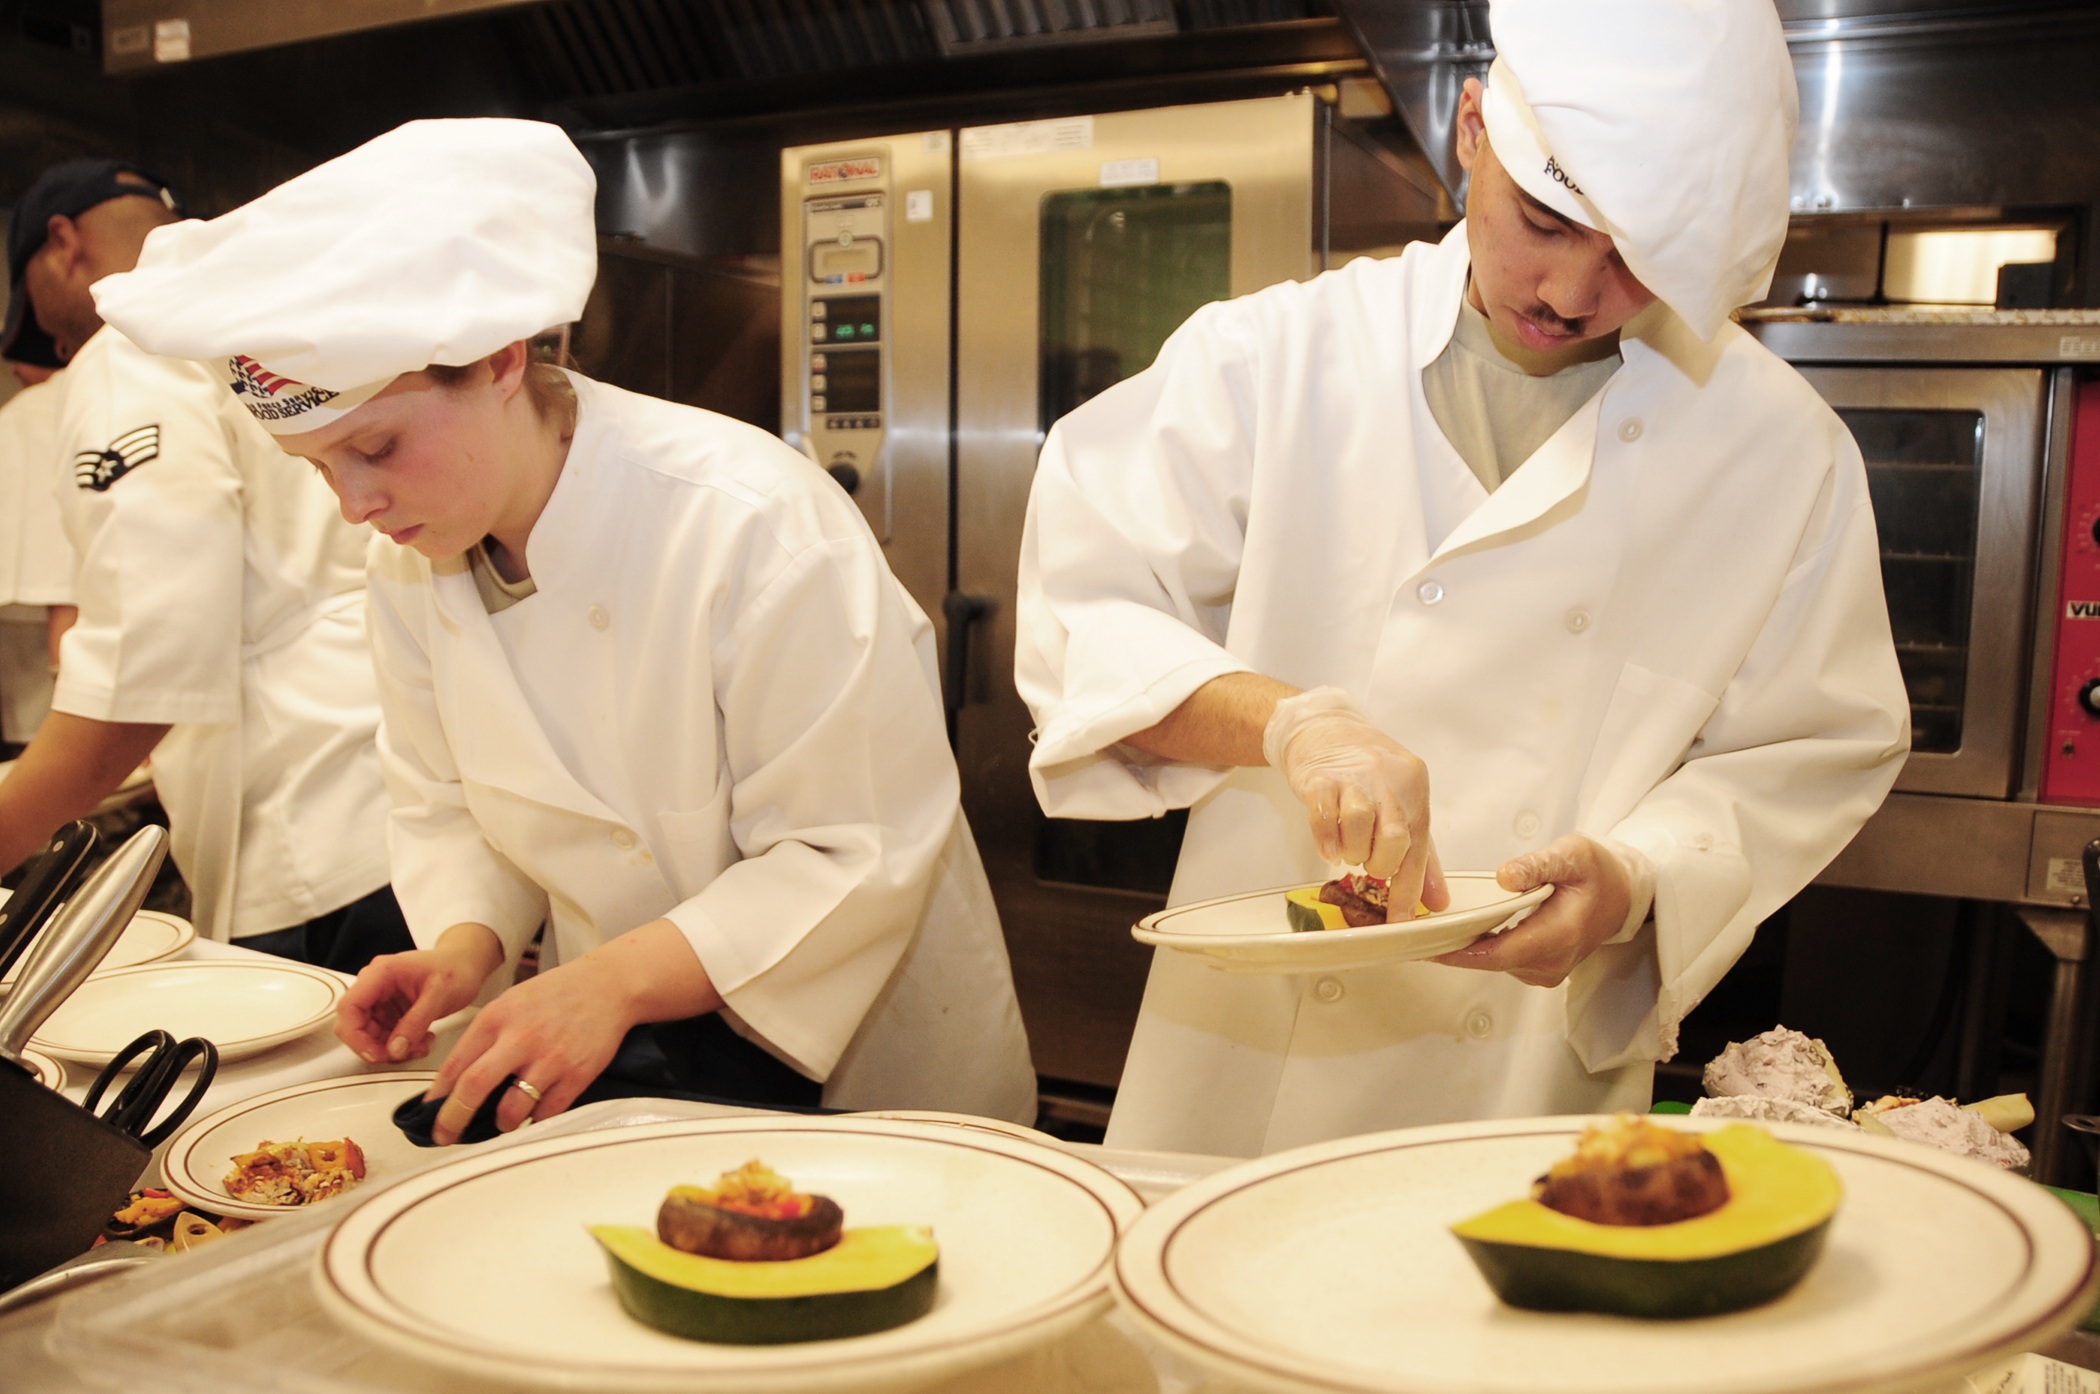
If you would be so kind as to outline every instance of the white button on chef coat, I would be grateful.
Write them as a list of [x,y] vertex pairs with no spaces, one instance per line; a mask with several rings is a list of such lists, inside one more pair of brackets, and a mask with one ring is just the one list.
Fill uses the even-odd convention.
[[1469,1037],[1478,1040],[1487,1038],[1492,1032],[1494,1023],[1492,1014],[1485,1009],[1475,1009],[1467,1014],[1464,1023],[1464,1030]]
[[1513,821],[1512,830],[1518,838],[1528,840],[1537,836],[1542,825],[1540,817],[1535,813],[1527,811],[1518,815]]
[[608,612],[601,606],[593,604],[589,609],[587,615],[588,622],[593,629],[601,631],[606,630],[612,621]]
[[1331,976],[1320,978],[1314,985],[1314,995],[1321,1003],[1330,1004],[1338,1002],[1343,998],[1345,991],[1343,983],[1337,978]]
[[636,844],[637,839],[634,833],[625,827],[615,827],[610,834],[610,839],[613,845],[624,850],[633,848]]
[[1617,432],[1620,439],[1627,443],[1632,443],[1640,439],[1644,431],[1643,422],[1638,418],[1630,417],[1620,422]]
[[1591,623],[1591,614],[1585,609],[1579,607],[1569,610],[1565,620],[1566,627],[1570,632],[1578,635],[1587,632]]
[[1435,606],[1445,597],[1445,587],[1439,582],[1431,578],[1420,583],[1416,589],[1417,599],[1425,606]]

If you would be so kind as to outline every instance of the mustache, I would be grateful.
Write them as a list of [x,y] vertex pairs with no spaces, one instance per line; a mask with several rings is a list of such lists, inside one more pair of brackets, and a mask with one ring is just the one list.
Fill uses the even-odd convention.
[[1541,302],[1524,311],[1526,316],[1550,331],[1579,337],[1583,333],[1589,317],[1564,318]]

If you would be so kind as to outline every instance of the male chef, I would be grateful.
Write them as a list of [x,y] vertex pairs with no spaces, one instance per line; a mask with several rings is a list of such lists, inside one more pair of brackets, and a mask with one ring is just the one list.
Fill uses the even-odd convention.
[[201,933],[352,972],[374,954],[408,947],[408,933],[389,889],[384,830],[387,803],[374,740],[380,711],[365,639],[363,553],[369,534],[340,520],[326,486],[308,470],[289,468],[274,444],[202,364],[148,355],[99,319],[89,286],[135,264],[148,232],[181,216],[182,201],[156,176],[113,160],[76,160],[46,170],[15,207],[8,232],[10,299],[0,358],[68,364],[57,442],[72,477],[60,507],[77,559],[77,623],[64,635],[51,712],[0,788],[0,869],[18,864],[65,822],[88,812],[148,756]]
[[1225,975],[1171,950],[1157,954],[1107,1136],[1112,1145],[1249,1155],[1368,1130],[1489,1117],[1644,1108],[1681,1020],[1740,955],[1758,923],[1809,882],[1879,805],[1908,749],[1907,703],[1888,628],[1863,462],[1843,426],[1802,379],[1728,319],[1766,291],[1785,233],[1796,86],[1770,0],[1496,0],[1489,79],[1467,83],[1456,120],[1470,216],[1440,243],[1205,308],[1167,342],[1154,366],[1064,418],[1045,441],[1022,550],[1017,678],[1039,726],[1030,771],[1047,813],[1128,819],[1191,807],[1174,902],[1327,879],[1341,863],[1391,880],[1392,916],[1449,903],[1445,872],[1492,873],[1507,892],[1551,885],[1550,897],[1517,927],[1436,960],[1294,976]]

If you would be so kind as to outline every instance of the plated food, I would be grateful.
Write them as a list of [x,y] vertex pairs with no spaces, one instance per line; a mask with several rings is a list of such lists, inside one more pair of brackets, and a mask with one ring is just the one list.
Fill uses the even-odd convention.
[[1572,1155],[1557,1162],[1533,1184],[1531,1198],[1511,1201],[1451,1226],[1474,1263],[1502,1300],[1516,1307],[1662,1318],[1710,1316],[1767,1303],[1796,1286],[1820,1256],[1843,1190],[1828,1161],[1777,1140],[1761,1128],[1738,1124],[1709,1133],[1678,1132],[1632,1114],[1586,1128]]
[[[1795,1394],[1937,1389],[2002,1356],[2043,1345],[2078,1322],[2100,1284],[2091,1234],[2065,1204],[2025,1180],[1921,1147],[1898,1147],[1853,1130],[1769,1124],[1773,1140],[1828,1165],[1843,1191],[1817,1260],[1779,1297],[1721,1315],[1663,1320],[1584,1310],[1536,1310],[1509,1305],[1483,1277],[1453,1227],[1524,1198],[1535,1180],[1569,1158],[1594,1118],[1530,1118],[1428,1127],[1348,1138],[1257,1158],[1196,1181],[1154,1203],[1123,1238],[1115,1263],[1118,1294],[1141,1331],[1235,1389],[1311,1394]],[[1726,1122],[1678,1121],[1729,1164]],[[1756,1196],[1738,1188],[1729,1204],[1685,1225],[1715,1224]]]
[[[1283,887],[1173,907],[1145,917],[1131,931],[1140,942],[1204,957],[1217,967],[1233,972],[1298,974],[1425,959],[1456,949],[1514,924],[1552,893],[1549,885],[1513,895],[1487,873],[1446,873],[1451,900],[1446,910],[1387,924],[1380,909],[1375,922],[1352,925],[1341,905],[1320,899],[1321,886]],[[1358,889],[1356,877],[1347,879],[1361,920],[1383,886]]]
[[165,1189],[150,1188],[132,1193],[125,1205],[116,1210],[94,1246],[123,1239],[149,1248],[176,1253],[186,1252],[247,1226],[249,1221],[197,1211]]
[[[1389,914],[1389,881],[1365,874],[1347,874],[1316,886],[1293,888],[1285,893],[1285,909],[1290,930],[1299,933],[1386,925]],[[1419,916],[1430,914],[1425,904],[1417,904],[1415,914]]]
[[[1083,1326],[1108,1304],[1107,1273],[1117,1237],[1143,1207],[1135,1191],[1099,1167],[1050,1146],[985,1130],[900,1120],[768,1116],[681,1121],[523,1139],[445,1154],[353,1207],[325,1239],[314,1280],[323,1307],[353,1332],[414,1359],[510,1386],[688,1394],[782,1394],[927,1384],[1018,1353]],[[867,1228],[924,1229],[939,1237],[933,1305],[923,1316],[862,1335],[756,1343],[687,1339],[635,1318],[609,1280],[608,1251],[591,1227],[627,1220],[658,1245],[648,1226],[674,1182],[708,1180],[759,1157],[798,1194],[833,1197],[844,1212],[841,1243],[803,1260],[738,1263],[682,1253],[681,1260],[737,1267],[744,1278],[813,1273],[851,1257],[854,1232]]]
[[331,1141],[278,1143],[263,1139],[254,1150],[236,1155],[222,1182],[230,1197],[254,1204],[289,1207],[300,1206],[337,1195],[367,1176],[363,1151],[355,1141],[346,1137]]
[[939,1252],[930,1228],[906,1224],[845,1230],[843,1208],[829,1197],[797,1191],[786,1179],[754,1158],[708,1187],[675,1186],[659,1208],[655,1234],[635,1226],[594,1225],[590,1231],[604,1249],[619,1301],[629,1313],[650,1326],[688,1339],[735,1344],[774,1344],[843,1338],[887,1330],[923,1316],[934,1306]]
[[[171,1192],[202,1212],[264,1221],[293,1213],[369,1182],[388,1181],[438,1160],[400,1135],[390,1117],[403,1095],[425,1089],[436,1076],[434,1071],[387,1071],[298,1084],[242,1099],[186,1124],[168,1143],[160,1159],[163,1182]],[[300,1147],[304,1155],[280,1158],[295,1183],[288,1188],[272,1177],[274,1168],[258,1159],[250,1164],[260,1186],[243,1185],[243,1162],[271,1148]],[[333,1143],[354,1144],[354,1159],[347,1148],[338,1154]],[[334,1171],[348,1173],[338,1186]],[[306,1189],[297,1189],[303,1174]]]

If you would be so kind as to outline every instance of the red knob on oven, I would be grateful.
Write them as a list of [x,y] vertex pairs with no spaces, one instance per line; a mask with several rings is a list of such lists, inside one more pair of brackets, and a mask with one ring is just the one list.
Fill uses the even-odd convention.
[[2079,689],[2077,700],[2081,708],[2090,716],[2100,717],[2100,678],[2088,679]]

